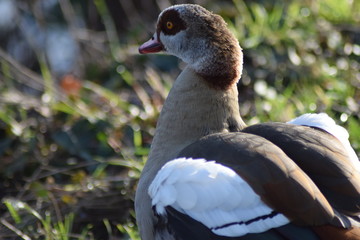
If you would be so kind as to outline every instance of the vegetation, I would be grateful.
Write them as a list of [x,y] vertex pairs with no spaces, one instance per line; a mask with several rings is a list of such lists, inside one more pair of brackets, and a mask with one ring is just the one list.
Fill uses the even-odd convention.
[[[0,24],[0,193],[2,203],[0,207],[0,239],[138,239],[133,210],[133,200],[136,183],[147,155],[161,106],[173,82],[183,65],[174,57],[160,54],[141,57],[137,52],[137,47],[149,38],[154,26],[157,16],[165,1],[78,1],[63,0],[45,1],[2,0],[0,4],[0,12],[5,7],[16,14],[7,16],[8,25]],[[204,1],[200,3],[224,17],[232,31],[236,34],[245,53],[244,73],[239,83],[240,107],[243,118],[249,124],[266,121],[287,121],[305,112],[326,112],[350,132],[350,139],[356,152],[360,154],[360,2],[351,0],[291,1],[236,0],[230,1]]]

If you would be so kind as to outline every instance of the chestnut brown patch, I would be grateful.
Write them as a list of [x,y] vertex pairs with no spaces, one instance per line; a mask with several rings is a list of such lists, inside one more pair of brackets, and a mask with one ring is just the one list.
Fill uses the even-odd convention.
[[207,74],[201,74],[200,72],[200,76],[203,77],[206,82],[213,88],[221,90],[226,90],[228,89],[234,84],[238,81],[238,77],[239,77],[235,69],[230,69],[229,72],[225,72],[218,74],[211,72]]
[[174,35],[181,31],[186,29],[186,23],[182,20],[178,11],[174,9],[170,9],[170,10],[165,11],[162,15],[158,23],[157,28],[157,34],[161,34],[159,33],[162,32],[166,35]]

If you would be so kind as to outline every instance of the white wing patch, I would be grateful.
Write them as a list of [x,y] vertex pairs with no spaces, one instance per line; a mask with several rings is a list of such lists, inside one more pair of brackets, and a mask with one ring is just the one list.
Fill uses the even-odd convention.
[[308,113],[300,116],[286,123],[288,123],[297,125],[301,125],[315,127],[322,129],[327,132],[336,137],[342,144],[348,153],[350,159],[354,166],[356,170],[360,172],[360,163],[358,158],[348,139],[349,135],[348,131],[344,128],[336,124],[334,120],[325,113],[321,113],[315,114]]
[[170,206],[183,213],[202,223],[218,235],[231,237],[240,236],[250,233],[256,233],[287,224],[289,221],[284,215],[275,212],[261,201],[261,199],[243,179],[231,169],[213,161],[207,161],[203,159],[192,159],[180,158],[169,162],[159,171],[149,188],[149,194],[152,200],[152,204],[158,214],[165,215],[166,213],[165,207]]

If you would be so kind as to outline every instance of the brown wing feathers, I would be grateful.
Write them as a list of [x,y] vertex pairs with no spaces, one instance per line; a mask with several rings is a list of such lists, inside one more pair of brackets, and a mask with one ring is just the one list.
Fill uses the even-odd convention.
[[[136,197],[136,213],[143,239],[168,239],[171,234],[168,230],[169,225],[162,225],[168,234],[153,238],[153,216],[150,207],[151,200],[146,193],[153,176],[168,160],[172,159],[185,144],[199,139],[182,150],[177,157],[203,158],[217,162],[232,169],[241,176],[266,203],[276,211],[283,213],[293,222],[307,226],[302,229],[309,230],[311,225],[317,236],[308,237],[312,234],[299,235],[291,227],[302,228],[291,223],[264,233],[249,234],[235,239],[252,240],[288,239],[295,240],[323,239],[330,240],[360,240],[360,228],[350,228],[357,223],[360,227],[360,174],[351,164],[347,153],[340,142],[333,136],[325,132],[306,127],[287,124],[271,123],[251,126],[238,133],[219,133],[203,137],[205,125],[201,118],[207,114],[217,116],[211,120],[216,122],[210,132],[237,131],[242,122],[238,116],[236,82],[241,75],[242,65],[242,53],[237,40],[230,32],[221,18],[196,5],[178,5],[164,10],[160,16],[155,40],[163,46],[155,50],[165,49],[170,53],[177,56],[189,64],[189,69],[179,76],[177,83],[188,84],[196,81],[193,95],[182,92],[182,88],[175,84],[171,100],[167,99],[159,120],[163,125],[157,129],[149,159],[144,169]],[[173,220],[181,237],[174,235],[169,239],[180,239],[207,239],[219,240],[232,238],[216,236],[204,226],[201,237],[196,224],[186,215],[175,212],[169,212],[168,221]],[[200,114],[200,118],[184,118],[189,113],[187,104],[179,104],[176,109],[170,108],[165,115],[166,106],[172,106],[174,97],[179,97],[179,101],[190,100],[196,93],[212,96],[211,101],[224,103],[225,109],[220,108],[214,111],[209,102],[198,107],[206,114]],[[172,119],[171,124],[172,128],[166,127],[168,119]],[[229,94],[213,94],[214,89],[220,93],[228,91]],[[141,49],[149,48],[149,44],[144,44]],[[235,121],[226,121],[230,117],[234,117]],[[202,49],[204,42],[210,46]],[[185,228],[196,230],[193,234]],[[180,107],[184,116],[178,114]],[[329,225],[344,226],[349,229]],[[223,126],[216,123],[227,123]],[[207,84],[200,84],[205,80]],[[148,51],[155,52],[153,48]],[[169,22],[171,27],[166,27]]]
[[[347,229],[330,225],[343,226],[351,226],[348,219],[344,214],[334,213],[332,204],[346,212],[350,211],[353,216],[358,211],[359,191],[359,182],[358,173],[347,163],[346,154],[337,140],[326,133],[304,127],[295,127],[295,131],[288,130],[286,124],[274,124],[276,131],[272,137],[266,135],[263,128],[272,128],[272,123],[261,127],[247,128],[247,132],[261,133],[270,140],[278,139],[273,142],[283,148],[281,132],[289,135],[287,141],[296,142],[293,150],[280,149],[265,139],[256,135],[240,133],[225,133],[215,134],[204,137],[190,145],[181,151],[178,157],[204,158],[208,160],[214,160],[234,170],[250,184],[255,191],[261,196],[263,201],[276,210],[284,214],[295,223],[302,225],[314,226],[313,229],[320,238],[325,240],[360,240],[360,228],[351,228]],[[308,152],[317,150],[314,146],[320,146],[325,145],[325,150],[319,150],[321,156],[320,160]],[[320,190],[308,176],[315,177],[315,183],[319,182],[320,177]],[[300,167],[293,162],[287,155],[294,157],[296,151],[299,154],[294,158]],[[326,137],[330,138],[330,142],[324,143]],[[321,193],[325,189],[327,199]],[[337,154],[330,157],[332,151]],[[309,136],[302,139],[301,135]],[[332,145],[337,146],[332,149]]]
[[256,193],[262,196],[262,200],[278,211],[284,214],[289,218],[300,224],[316,225],[323,224],[330,222],[334,215],[332,208],[316,186],[297,165],[292,162],[281,150],[265,139],[251,134],[227,133],[215,134],[204,137],[185,148],[177,157],[181,157],[204,158],[208,160],[213,160],[231,168],[249,183]]
[[341,144],[337,139],[328,133],[307,127],[278,123],[267,123],[248,127],[243,130],[244,132],[251,133],[264,137],[279,147],[312,179],[331,204],[334,207],[341,212],[354,216],[360,214],[360,175],[349,162],[348,156]]
[[315,232],[321,239],[328,240],[359,240],[360,238],[360,228],[356,228],[348,229],[340,228],[329,225],[324,225],[322,226],[317,226],[312,228]]

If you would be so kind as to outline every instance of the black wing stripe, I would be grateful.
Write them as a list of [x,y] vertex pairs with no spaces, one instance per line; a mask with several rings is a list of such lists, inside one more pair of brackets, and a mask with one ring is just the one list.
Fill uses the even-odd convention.
[[255,218],[251,219],[247,221],[234,222],[225,224],[220,226],[211,228],[211,230],[218,230],[220,229],[229,227],[235,225],[250,225],[252,223],[256,222],[260,220],[264,220],[267,219],[272,218],[279,214],[278,212],[274,211],[273,210],[270,214],[259,216]]

